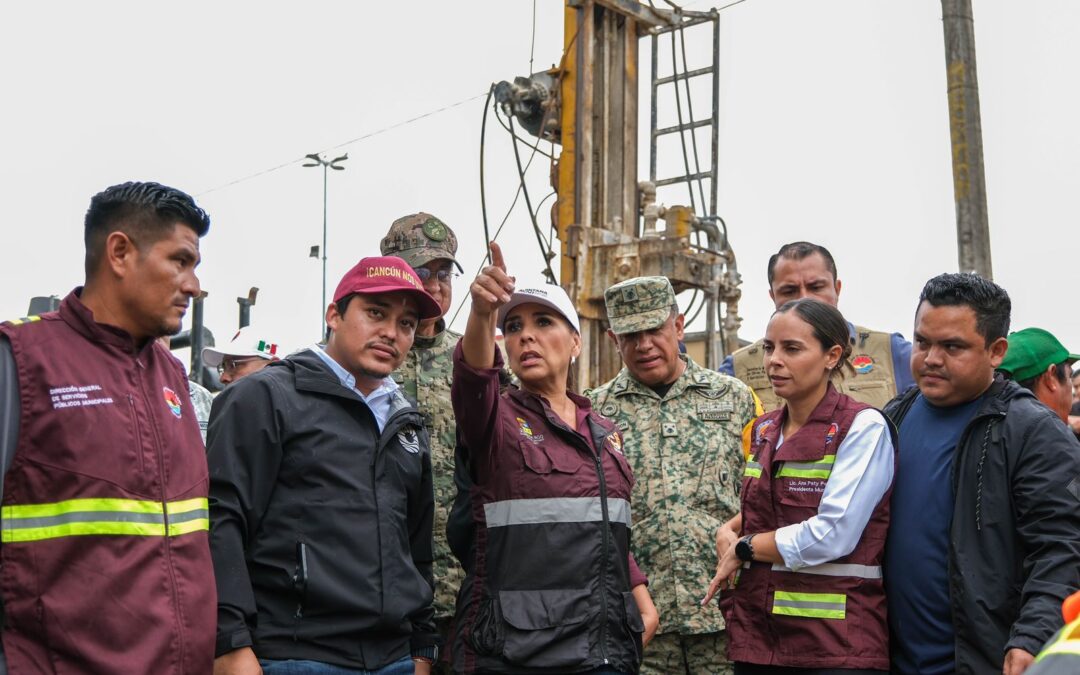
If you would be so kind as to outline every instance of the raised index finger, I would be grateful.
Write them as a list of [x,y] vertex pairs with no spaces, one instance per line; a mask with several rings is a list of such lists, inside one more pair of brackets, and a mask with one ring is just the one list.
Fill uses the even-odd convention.
[[490,244],[490,248],[492,265],[498,268],[505,273],[507,270],[500,247],[496,242],[492,241]]

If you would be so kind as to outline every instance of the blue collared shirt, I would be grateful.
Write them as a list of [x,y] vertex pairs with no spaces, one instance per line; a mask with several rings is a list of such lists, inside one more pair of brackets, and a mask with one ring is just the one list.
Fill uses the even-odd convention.
[[376,420],[380,434],[384,428],[389,416],[393,397],[398,388],[398,384],[390,377],[384,378],[380,386],[367,395],[356,388],[356,380],[354,376],[327,354],[321,345],[315,344],[310,348],[338,377],[342,385],[357,394],[368,406]]

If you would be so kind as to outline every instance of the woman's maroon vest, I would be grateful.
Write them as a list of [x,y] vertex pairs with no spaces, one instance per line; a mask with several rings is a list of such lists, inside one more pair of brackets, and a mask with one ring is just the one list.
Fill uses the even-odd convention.
[[[734,591],[724,597],[729,643],[729,657],[732,661],[795,667],[871,669],[889,670],[889,659],[886,605],[881,569],[889,517],[891,486],[874,510],[859,542],[851,554],[826,564],[792,571],[782,565],[756,562],[742,568]],[[743,533],[767,532],[807,520],[816,514],[835,459],[836,448],[843,442],[857,413],[870,407],[839,393],[831,385],[806,424],[776,450],[775,445],[786,416],[786,407],[758,418],[753,429],[751,453],[742,484]]]
[[0,587],[5,617],[2,646],[11,673],[131,673],[206,674],[212,669],[216,616],[216,593],[208,544],[208,476],[204,450],[181,365],[156,340],[134,353],[131,338],[119,330],[95,323],[89,310],[78,300],[78,289],[64,300],[58,312],[0,325],[0,331],[10,341],[18,375],[21,404],[20,431],[15,459],[4,477]]

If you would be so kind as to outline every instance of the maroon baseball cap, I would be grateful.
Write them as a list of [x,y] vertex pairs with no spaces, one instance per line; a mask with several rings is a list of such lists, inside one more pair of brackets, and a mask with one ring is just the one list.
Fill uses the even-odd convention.
[[424,290],[423,285],[412,268],[401,258],[389,256],[363,258],[343,276],[337,287],[334,296],[334,303],[353,293],[369,295],[400,291],[406,292],[413,296],[418,306],[420,320],[439,318],[442,314],[442,309],[436,300]]

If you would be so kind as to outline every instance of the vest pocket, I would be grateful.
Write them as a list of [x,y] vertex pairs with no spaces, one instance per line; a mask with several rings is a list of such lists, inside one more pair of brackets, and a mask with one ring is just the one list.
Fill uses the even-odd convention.
[[591,591],[587,589],[553,589],[549,590],[502,590],[497,594],[504,625],[503,656],[509,663],[536,668],[566,668],[581,665],[589,656],[589,624]]
[[626,626],[629,631],[631,640],[634,646],[636,661],[639,664],[643,656],[642,641],[642,637],[645,627],[642,617],[635,598],[632,591],[622,593],[623,596]]
[[577,473],[584,461],[571,450],[560,451],[556,449],[550,453],[542,442],[520,441],[519,446],[526,465],[533,472],[539,474],[549,474],[553,472],[564,473]]
[[775,629],[775,634],[785,636],[779,643],[779,650],[784,653],[801,655],[822,653],[823,647],[827,654],[838,647],[849,648],[846,593],[830,591],[818,585],[811,590],[806,585],[795,583],[785,587],[773,586],[771,594],[770,616]]

